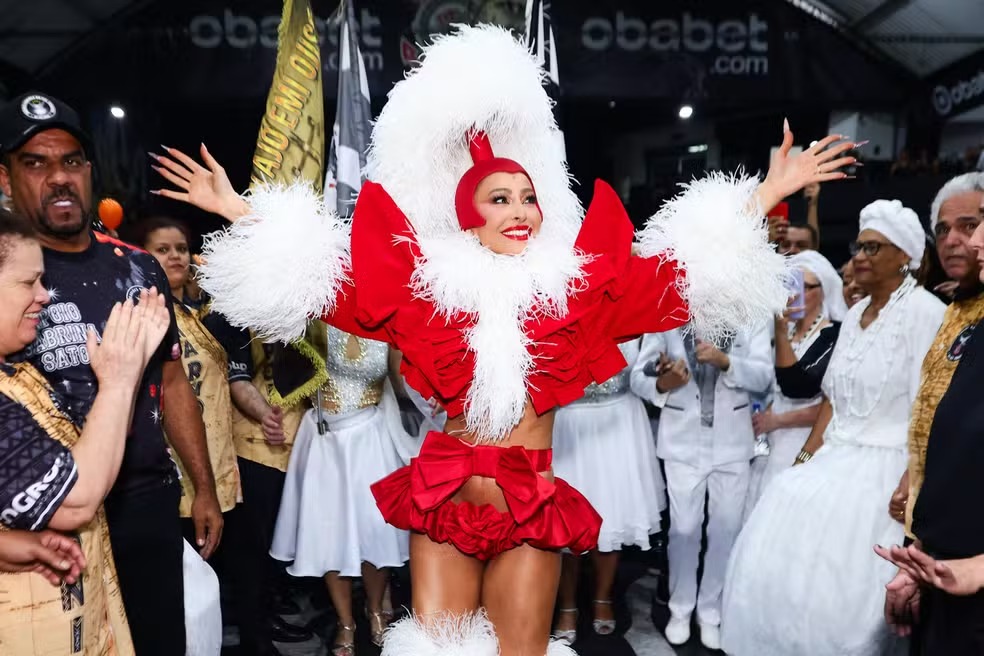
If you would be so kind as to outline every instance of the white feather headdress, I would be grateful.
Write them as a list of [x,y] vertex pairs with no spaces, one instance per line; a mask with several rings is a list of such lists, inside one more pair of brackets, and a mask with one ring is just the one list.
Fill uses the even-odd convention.
[[[501,440],[521,419],[527,398],[526,379],[535,366],[522,322],[532,316],[566,314],[566,297],[582,278],[581,261],[573,246],[584,212],[571,186],[550,101],[542,85],[545,74],[525,47],[503,28],[484,26],[458,26],[453,34],[439,37],[423,51],[421,64],[391,90],[387,102],[374,127],[367,163],[368,178],[381,184],[408,218],[421,251],[412,282],[415,293],[433,302],[442,314],[469,313],[477,320],[465,338],[476,359],[474,378],[465,405],[467,427],[485,441]],[[497,156],[512,159],[522,165],[531,176],[543,214],[542,230],[521,256],[498,255],[481,246],[477,239],[459,228],[454,199],[456,187],[463,174],[473,165],[467,144],[472,129],[485,131]]]

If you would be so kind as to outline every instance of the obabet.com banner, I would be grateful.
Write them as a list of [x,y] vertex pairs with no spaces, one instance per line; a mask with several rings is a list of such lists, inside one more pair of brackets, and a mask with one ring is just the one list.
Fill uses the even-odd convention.
[[[791,5],[773,0],[750,0],[740,3],[723,0],[616,0],[602,3],[595,0],[566,0],[552,3],[552,20],[557,41],[562,97],[610,99],[621,98],[688,100],[711,98],[734,104],[798,101],[895,102],[894,77],[827,26]],[[281,3],[270,0],[201,0],[191,3],[156,1],[103,33],[95,34],[47,78],[48,88],[73,88],[77,97],[126,89],[147,98],[159,97],[249,101],[265,96],[274,65]],[[359,41],[373,99],[382,99],[418,57],[420,44],[460,23],[494,22],[522,33],[526,0],[356,0]],[[337,30],[331,26],[336,2],[314,2],[314,19],[321,49],[324,91],[330,99],[337,89]]]

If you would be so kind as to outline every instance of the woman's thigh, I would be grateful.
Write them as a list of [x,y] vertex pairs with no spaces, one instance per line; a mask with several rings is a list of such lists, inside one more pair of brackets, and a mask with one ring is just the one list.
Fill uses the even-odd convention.
[[483,562],[464,554],[450,544],[436,543],[423,534],[414,532],[410,536],[410,565],[412,581],[412,600],[413,610],[421,622],[426,624],[428,616],[448,612],[457,615],[477,611],[481,602],[482,575],[484,568]]
[[495,629],[499,639],[501,656],[544,656],[548,644],[561,567],[561,557],[559,553],[540,550],[527,545],[521,545],[494,558],[487,567],[482,581],[481,600]]

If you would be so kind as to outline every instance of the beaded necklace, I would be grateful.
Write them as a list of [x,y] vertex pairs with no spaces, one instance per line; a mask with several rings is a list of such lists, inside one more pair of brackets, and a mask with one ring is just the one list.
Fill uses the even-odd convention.
[[796,323],[791,323],[787,329],[787,334],[794,351],[799,358],[801,354],[798,349],[804,344],[808,344],[815,333],[826,319],[825,313],[821,310],[815,318],[806,332],[799,341],[793,339],[796,332]]
[[[900,350],[898,343],[904,332],[904,323],[899,315],[905,307],[904,301],[917,286],[914,277],[907,276],[892,294],[873,322],[865,330],[860,328],[862,312],[858,317],[858,325],[851,328],[847,343],[840,339],[835,351],[836,361],[831,363],[834,387],[833,397],[843,399],[846,403],[849,414],[863,419],[871,414],[880,401]],[[888,359],[880,364],[881,377],[876,387],[876,391],[870,403],[863,404],[860,392],[865,382],[858,373],[866,355],[873,353],[875,343],[881,341],[883,332]]]

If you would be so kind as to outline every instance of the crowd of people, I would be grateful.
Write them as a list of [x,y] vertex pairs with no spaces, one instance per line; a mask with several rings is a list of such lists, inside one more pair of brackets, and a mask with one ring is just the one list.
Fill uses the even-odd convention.
[[[586,213],[571,190],[538,66],[507,31],[463,27],[424,50],[423,64],[397,85],[375,124],[364,185],[351,223],[340,220],[309,187],[258,188],[241,197],[204,145],[197,159],[170,147],[152,158],[167,187],[157,193],[219,215],[230,221],[193,264],[188,226],[160,214],[142,219],[131,244],[92,228],[92,144],[71,107],[42,93],[22,97],[0,112],[0,187],[13,206],[0,214],[0,559],[0,645],[16,654],[218,654],[223,636],[218,582],[229,591],[243,655],[275,655],[275,642],[303,640],[311,633],[283,621],[274,608],[283,574],[323,578],[338,620],[329,648],[333,656],[355,656],[358,621],[387,656],[564,656],[577,639],[579,567],[591,562],[591,629],[600,636],[617,632],[613,586],[622,547],[649,548],[652,535],[668,532],[669,643],[685,644],[695,627],[704,646],[736,655],[984,654],[984,533],[973,519],[984,422],[974,398],[975,328],[984,317],[984,173],[959,174],[940,190],[930,209],[931,241],[913,210],[888,199],[859,208],[858,236],[841,272],[819,252],[818,187],[843,179],[861,145],[835,134],[794,156],[788,123],[765,179],[712,175],[694,182],[635,232],[615,192],[600,180]],[[325,357],[306,402],[288,403],[282,344],[303,338]],[[949,306],[919,283],[927,249],[935,249],[952,287]],[[389,572],[410,562],[410,615],[395,621]],[[805,188],[811,207],[805,224],[790,224],[783,199]],[[355,609],[353,581],[361,576],[366,607]],[[645,405],[659,409],[655,433]]]

